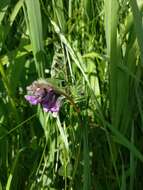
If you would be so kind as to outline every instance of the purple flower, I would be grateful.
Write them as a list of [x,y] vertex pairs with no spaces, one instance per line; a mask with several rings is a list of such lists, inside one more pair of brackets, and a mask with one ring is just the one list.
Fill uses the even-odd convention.
[[25,98],[28,102],[29,100],[29,103],[33,105],[38,105],[36,104],[40,103],[40,99],[34,96],[30,95],[26,95]]
[[34,105],[41,104],[43,108],[44,111],[47,112],[58,113],[60,109],[61,104],[60,95],[60,94],[55,91],[51,86],[44,81],[45,82],[38,80],[40,81],[34,81],[31,85],[27,87],[27,95],[25,95],[25,99],[31,104]]

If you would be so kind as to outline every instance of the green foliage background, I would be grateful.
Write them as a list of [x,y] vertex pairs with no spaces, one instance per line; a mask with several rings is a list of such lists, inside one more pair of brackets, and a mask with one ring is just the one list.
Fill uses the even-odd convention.
[[[143,92],[143,81],[143,25],[142,21],[143,13],[143,4],[142,0],[30,0],[0,0],[0,190],[112,190],[141,190],[143,185],[142,175],[143,167]],[[66,95],[63,102],[58,118],[53,118],[51,114],[43,112],[41,108],[37,106],[32,106],[27,103],[24,97],[26,93],[26,86],[39,78],[48,78],[60,90],[62,89]]]

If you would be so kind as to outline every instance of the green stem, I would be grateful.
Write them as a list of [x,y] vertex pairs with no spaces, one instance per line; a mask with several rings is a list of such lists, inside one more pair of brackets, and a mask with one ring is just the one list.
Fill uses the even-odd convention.
[[19,118],[17,111],[15,102],[13,96],[9,82],[7,77],[4,71],[3,65],[2,64],[0,60],[0,71],[2,78],[3,83],[8,95],[10,102],[12,108],[14,113],[15,113],[16,119],[18,121],[19,121],[18,117]]

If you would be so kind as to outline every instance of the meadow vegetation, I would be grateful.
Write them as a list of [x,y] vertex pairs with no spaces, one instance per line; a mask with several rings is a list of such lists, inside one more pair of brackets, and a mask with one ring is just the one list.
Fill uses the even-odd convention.
[[[143,4],[142,0],[28,0],[0,0],[0,190],[141,190],[143,186],[143,179],[142,175],[143,167],[143,78],[142,72],[143,68]],[[27,86],[39,79],[44,79],[60,93],[62,98],[62,104],[57,118],[48,112],[44,112],[40,106],[30,105],[25,98]]]

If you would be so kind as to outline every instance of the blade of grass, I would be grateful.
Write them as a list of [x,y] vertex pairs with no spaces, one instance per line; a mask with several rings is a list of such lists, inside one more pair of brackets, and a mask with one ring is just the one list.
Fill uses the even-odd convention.
[[[134,189],[134,185],[135,175],[136,164],[135,160],[134,155],[131,151],[130,153],[130,190],[133,190]],[[135,134],[134,125],[133,123],[131,130],[131,143],[134,144],[134,136]]]
[[10,25],[12,25],[16,17],[23,5],[24,1],[25,0],[19,0],[15,6],[10,16]]
[[[83,130],[83,160],[84,164],[83,171],[83,190],[87,190],[91,188],[91,185],[90,187],[91,183],[90,164],[89,152],[89,148],[88,135],[88,125],[87,120],[83,120],[84,125]],[[85,117],[86,119],[86,116]]]
[[10,0],[1,0],[0,5],[0,26],[1,24],[1,23],[4,17],[10,2]]
[[113,125],[107,124],[108,127],[112,132],[115,136],[114,141],[122,145],[127,148],[128,148],[128,150],[132,152],[132,154],[142,162],[143,162],[143,154],[137,149],[135,145],[131,142],[123,135],[115,128],[111,126]]
[[34,57],[37,71],[39,77],[44,77],[44,70],[43,66],[45,61],[44,56],[43,36],[42,25],[41,13],[40,9],[40,5],[39,0],[25,0],[25,5],[27,6],[23,6],[24,11],[27,25],[29,32],[30,37],[33,50]]
[[57,1],[53,0],[52,0],[53,8],[55,13],[56,19],[57,17],[58,22],[57,22],[60,28],[63,33],[66,31],[66,24],[65,20],[64,11],[63,1],[61,0],[55,0]]
[[15,175],[15,172],[18,166],[18,164],[19,158],[21,154],[25,149],[26,148],[21,148],[23,149],[20,149],[16,156],[16,157],[13,163],[12,168],[10,172],[10,174],[8,178],[6,186],[6,190],[10,190],[12,186],[12,181]]
[[142,20],[142,16],[140,11],[136,0],[130,0],[130,3],[132,10],[134,20],[134,24],[137,38],[138,39],[138,43],[140,48],[141,56],[141,61],[143,65],[143,27]]
[[12,109],[15,114],[17,122],[18,120],[19,122],[19,117],[18,113],[16,109],[16,104],[14,100],[13,93],[10,85],[9,80],[5,72],[4,68],[2,64],[1,59],[0,60],[0,73],[2,77],[3,83],[9,98]]
[[110,62],[109,60],[110,66],[109,64],[110,70],[110,96],[111,106],[112,120],[116,119],[115,118],[116,101],[117,95],[117,75],[118,77],[117,70],[118,57],[117,52],[117,32],[118,14],[118,4],[117,0],[106,0],[104,1],[105,7],[105,30],[107,46],[107,54],[109,57]]

